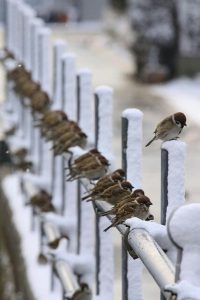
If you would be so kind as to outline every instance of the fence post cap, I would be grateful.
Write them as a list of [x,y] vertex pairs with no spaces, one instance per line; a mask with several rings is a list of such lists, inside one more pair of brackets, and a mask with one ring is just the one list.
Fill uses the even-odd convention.
[[171,151],[172,149],[176,149],[176,150],[180,149],[180,151],[185,150],[186,148],[186,143],[180,140],[172,140],[168,141],[164,141],[161,146],[161,149],[166,149],[164,150]]
[[95,94],[99,94],[97,95],[102,96],[106,94],[113,94],[113,88],[109,87],[111,86],[101,85],[103,86],[98,86],[95,90]]
[[182,248],[185,248],[185,246],[196,246],[200,247],[200,239],[198,238],[200,230],[200,203],[193,203],[191,204],[187,204],[182,206],[178,208],[173,211],[169,218],[168,225],[168,229],[169,235],[173,242]]
[[135,118],[133,119],[137,118],[141,118],[143,115],[142,111],[138,109],[134,108],[127,108],[129,109],[125,109],[122,113],[122,117],[128,119]]

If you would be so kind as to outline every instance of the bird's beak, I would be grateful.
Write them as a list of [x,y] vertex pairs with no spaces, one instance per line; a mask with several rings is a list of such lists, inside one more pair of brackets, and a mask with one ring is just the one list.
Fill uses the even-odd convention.
[[184,125],[185,126],[187,126],[186,122]]

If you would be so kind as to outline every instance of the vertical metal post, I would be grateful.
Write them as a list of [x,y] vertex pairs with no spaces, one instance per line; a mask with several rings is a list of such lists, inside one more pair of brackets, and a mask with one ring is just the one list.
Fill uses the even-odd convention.
[[[161,149],[161,224],[164,225],[166,224],[166,215],[168,203],[168,151],[164,149]],[[164,300],[165,298],[163,295],[163,293],[160,293],[160,300]]]
[[[128,272],[128,253],[125,247],[125,245],[123,239],[122,240],[122,300],[128,300],[128,280],[127,276]],[[128,119],[123,117],[122,118],[122,167],[126,174],[127,174],[127,141],[128,123]]]
[[168,203],[168,151],[164,149],[161,149],[161,224],[164,225],[166,224],[166,214]]
[[[100,239],[99,224],[100,218],[97,213],[96,215],[95,213],[95,235],[96,239],[95,244],[95,248],[96,266],[96,295],[99,295],[100,293],[100,281],[99,277],[100,273],[100,247],[101,247],[100,243]],[[98,115],[99,109],[99,99],[97,94],[95,94],[95,148],[99,147],[98,146],[99,132],[99,113]]]
[[[81,184],[80,180],[78,180],[77,185],[77,254],[80,254],[80,245],[81,227],[81,221],[82,216],[81,211]],[[77,122],[81,121],[80,120],[80,78],[78,74],[77,76]]]

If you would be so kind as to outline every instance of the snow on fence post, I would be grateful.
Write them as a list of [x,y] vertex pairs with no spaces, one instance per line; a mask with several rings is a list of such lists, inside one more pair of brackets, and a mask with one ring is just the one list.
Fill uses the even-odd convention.
[[[51,41],[51,31],[48,27],[44,27],[39,30],[38,35],[39,60],[40,72],[40,80],[42,91],[46,92],[48,95],[50,99],[51,97],[51,84],[50,77],[51,79],[50,69],[51,59],[50,61]],[[40,145],[41,149],[40,153],[41,171],[42,176],[48,181],[48,185],[49,193],[52,186],[52,173],[53,153],[50,149],[52,143],[48,143],[45,141],[40,137]]]
[[165,224],[174,208],[175,208],[183,204],[185,200],[185,189],[184,185],[185,173],[185,166],[186,146],[184,142],[175,140],[171,141],[163,142],[161,150],[161,208],[162,224]]
[[[62,79],[62,57],[65,51],[66,51],[67,45],[65,41],[60,40],[56,40],[54,44],[53,51],[54,68],[53,81],[53,97],[54,101],[53,104],[52,109],[62,109],[63,104],[62,95],[63,84]],[[64,187],[64,158],[61,156],[55,156],[57,157],[53,157],[52,170],[52,193],[54,205],[55,205],[57,209],[60,214],[63,214],[63,205],[62,207],[64,196],[64,191],[63,193]]]
[[24,11],[24,60],[25,66],[28,71],[31,71],[31,47],[32,45],[31,40],[32,36],[31,27],[31,23],[33,20],[36,14],[34,10],[31,7],[27,6]]
[[[32,77],[32,78],[35,82],[39,83],[39,53],[38,38],[39,30],[43,27],[43,23],[42,19],[38,18],[33,18],[30,23],[30,27],[31,43],[30,47],[31,52],[30,56],[31,60],[30,62],[30,66]],[[38,128],[33,128],[32,139],[32,153],[34,162],[36,166],[36,171],[39,172],[40,170],[40,129]],[[30,114],[33,125],[34,121],[32,115],[31,109],[30,110]]]
[[[78,115],[78,121],[80,126],[83,131],[87,134],[89,143],[94,143],[94,133],[93,110],[93,100],[92,79],[92,75],[90,71],[86,69],[82,69],[78,72],[77,81],[77,89],[78,93],[77,97],[78,103],[77,109]],[[94,225],[93,224],[93,209],[91,204],[81,200],[83,193],[85,190],[79,180],[78,183],[78,235],[78,254],[85,255],[91,255],[91,249],[93,249],[94,243],[94,239],[92,233]],[[91,280],[87,283],[91,286]]]
[[199,262],[200,258],[200,239],[198,238],[200,229],[200,203],[192,203],[187,205],[183,205],[174,210],[170,216],[168,222],[168,230],[169,236],[179,252],[179,258],[176,263],[176,283],[169,285],[166,289],[170,291],[176,295],[178,299],[189,299],[198,300],[200,293],[200,266]]
[[[75,59],[75,55],[71,53],[65,53],[62,58],[62,77],[63,83],[62,81],[63,87],[62,85],[63,91],[63,108],[66,113],[71,120],[77,121],[77,91],[76,72]],[[75,225],[74,231],[77,233],[77,182],[65,182],[64,178],[63,187],[63,205],[62,209],[66,217],[70,219],[73,215],[74,227]],[[73,240],[70,240],[69,247],[69,251],[76,252],[77,250],[77,235],[76,233]],[[63,175],[65,179],[64,171],[63,169]]]
[[[96,215],[96,294],[105,297],[110,300],[114,297],[113,293],[114,271],[114,252],[113,246],[112,235],[109,231],[105,233],[104,229],[111,224],[110,223],[107,218],[101,218]],[[108,159],[112,158],[112,138],[113,134],[112,127],[112,102],[113,92],[112,88],[106,86],[102,86],[95,89],[95,140],[96,148]]]
[[[125,109],[122,114],[122,166],[126,173],[127,180],[131,182],[135,188],[141,188],[141,172],[142,150],[142,124],[143,114],[140,110],[136,109]],[[142,262],[138,259],[134,261],[127,252],[122,242],[122,272],[123,276],[122,281],[122,288],[123,300],[137,300],[142,299]]]

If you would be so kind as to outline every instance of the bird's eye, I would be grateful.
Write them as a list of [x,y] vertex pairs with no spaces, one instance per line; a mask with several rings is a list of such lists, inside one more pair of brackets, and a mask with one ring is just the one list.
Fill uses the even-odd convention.
[[178,125],[182,124],[178,121],[176,121],[176,124]]

